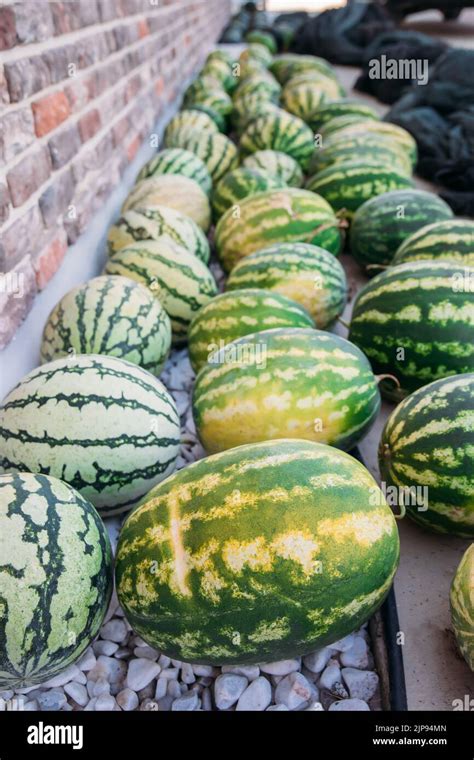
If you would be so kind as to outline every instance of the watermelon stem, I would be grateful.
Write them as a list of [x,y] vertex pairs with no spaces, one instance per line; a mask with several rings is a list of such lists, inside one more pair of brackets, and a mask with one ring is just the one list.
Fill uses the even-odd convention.
[[397,388],[401,388],[400,383],[398,379],[393,375],[389,374],[381,374],[375,376],[378,384],[382,381],[386,379],[389,379],[393,381],[397,387]]

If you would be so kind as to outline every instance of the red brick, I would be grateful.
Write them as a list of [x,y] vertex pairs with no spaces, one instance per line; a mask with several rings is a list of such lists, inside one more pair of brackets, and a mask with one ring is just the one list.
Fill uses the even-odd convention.
[[40,55],[4,63],[4,73],[7,83],[11,102],[18,102],[36,93],[51,84],[51,79],[49,69]]
[[125,96],[125,102],[130,102],[137,94],[140,91],[142,84],[141,78],[139,74],[135,74],[128,82],[126,87]]
[[0,119],[0,158],[6,164],[12,161],[16,156],[27,148],[35,140],[34,124],[31,109],[28,105],[11,111],[6,111]]
[[71,82],[64,86],[64,90],[72,113],[76,113],[84,108],[95,96],[95,74],[92,74],[71,79]]
[[62,167],[78,153],[82,143],[78,128],[76,124],[66,124],[65,127],[55,132],[48,141],[48,146],[51,157],[53,168],[57,169]]
[[119,146],[123,143],[123,139],[128,133],[130,126],[128,117],[124,116],[115,123],[112,129],[113,138],[115,146]]
[[161,96],[163,92],[164,88],[164,82],[163,77],[159,77],[154,86],[155,91],[158,96]]
[[78,127],[82,142],[85,142],[93,137],[101,128],[101,120],[99,112],[97,109],[92,109],[79,119]]
[[42,290],[57,271],[67,251],[67,236],[65,230],[61,227],[56,231],[52,237],[35,258],[34,263],[34,267],[36,275],[36,281],[38,290]]
[[138,33],[140,38],[142,38],[149,35],[150,33],[149,27],[146,19],[141,19],[138,23]]
[[140,139],[137,135],[128,145],[126,149],[127,157],[130,163],[132,161],[136,154],[140,146]]
[[34,192],[46,182],[50,175],[51,166],[49,153],[46,147],[44,145],[34,152],[26,156],[7,173],[7,181],[9,188],[13,206],[16,207],[23,205]]
[[36,135],[40,137],[50,132],[65,120],[71,113],[68,100],[64,91],[59,91],[45,96],[32,104],[32,108],[35,122],[35,127]]
[[[0,224],[2,224],[8,219],[10,211],[10,197],[8,187],[4,184],[0,184]],[[1,266],[0,269],[1,272]]]
[[71,169],[67,168],[61,173],[53,176],[52,180],[47,189],[43,192],[38,201],[41,213],[46,227],[49,228],[62,224],[63,220],[63,216],[73,196],[74,190],[74,181]]
[[25,254],[32,254],[37,250],[38,240],[41,240],[44,234],[44,225],[38,205],[32,207],[15,221],[2,231],[1,241],[2,253],[0,257],[0,263],[4,271],[8,271],[14,267]]
[[17,43],[17,39],[15,15],[14,9],[11,7],[2,7],[0,10],[0,50],[6,50],[14,47]]

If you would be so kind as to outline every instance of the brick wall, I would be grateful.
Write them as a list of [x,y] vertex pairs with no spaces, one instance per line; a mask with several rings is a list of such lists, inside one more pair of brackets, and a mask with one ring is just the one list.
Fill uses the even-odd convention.
[[57,271],[68,247],[83,232],[89,220],[120,181],[120,177],[144,140],[149,138],[161,110],[179,95],[186,79],[201,62],[227,22],[230,11],[230,0],[92,0],[0,2],[0,273],[0,302],[0,349],[7,344],[32,305],[35,296]]

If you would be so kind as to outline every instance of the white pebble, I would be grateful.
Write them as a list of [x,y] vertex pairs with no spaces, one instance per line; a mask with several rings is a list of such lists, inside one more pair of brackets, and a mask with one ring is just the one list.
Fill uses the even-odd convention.
[[103,655],[110,656],[114,655],[118,648],[118,644],[114,642],[110,641],[102,640],[98,640],[92,645],[94,652],[97,656]]
[[84,672],[78,670],[78,672],[74,678],[73,681],[80,684],[85,685],[87,682],[87,678]]
[[54,688],[38,694],[37,699],[40,709],[44,711],[55,711],[60,710],[67,700],[63,690],[59,688]]
[[336,650],[342,652],[349,650],[354,644],[355,638],[355,634],[349,634],[349,635],[331,644],[331,648]]
[[0,691],[0,700],[4,700],[5,702],[10,700],[13,698],[14,694],[13,690],[2,690],[4,691]]
[[159,711],[170,711],[173,700],[169,695],[164,696],[158,700]]
[[96,699],[95,706],[95,711],[113,711],[115,707],[116,703],[115,699],[109,694],[102,694]]
[[160,653],[156,650],[146,645],[144,646],[137,646],[133,651],[134,656],[138,658],[142,658],[147,659],[154,661],[158,659]]
[[158,663],[163,670],[168,668],[169,667],[171,663],[171,659],[167,656],[163,654],[161,654],[158,660]]
[[98,681],[93,682],[92,692],[91,697],[98,697],[110,693],[110,685],[108,681],[104,678],[100,678],[96,680]]
[[116,698],[117,704],[125,711],[132,711],[137,709],[139,702],[137,694],[133,690],[126,688],[119,692]]
[[281,703],[277,703],[279,704],[272,705],[267,708],[266,711],[288,711],[288,707],[285,704]]
[[39,710],[39,706],[37,700],[34,699],[25,703],[24,704],[22,709],[25,711],[35,711],[35,712]]
[[167,690],[167,694],[174,699],[178,699],[181,695],[181,691],[180,686],[177,680],[168,680]]
[[160,677],[165,678],[169,680],[177,680],[179,676],[179,669],[177,668],[166,668],[160,671]]
[[198,708],[199,700],[198,695],[194,692],[190,692],[174,700],[171,707],[171,711],[193,711]]
[[319,701],[315,700],[310,703],[305,709],[305,711],[324,711],[323,705]]
[[318,693],[316,687],[312,684],[299,672],[293,672],[284,678],[277,686],[275,692],[275,699],[276,703],[284,703],[290,710],[294,710],[300,708],[312,699],[318,699]]
[[325,667],[334,652],[330,647],[324,647],[304,657],[303,662],[306,667],[307,668],[314,673],[320,673]]
[[206,689],[203,689],[201,697],[202,701],[202,707],[204,711],[212,711],[212,702],[211,693],[209,688],[204,688]]
[[96,664],[97,660],[95,654],[90,646],[84,653],[81,657],[76,663],[78,669],[85,672],[91,670]]
[[219,673],[219,669],[212,666],[196,664],[192,664],[193,670],[196,676],[209,677],[216,677]]
[[167,689],[168,680],[160,676],[157,681],[155,695],[155,700],[159,701],[158,700],[166,695]]
[[152,698],[154,695],[154,690],[155,690],[153,682],[152,682],[142,689],[141,688],[138,692],[139,701],[141,702],[147,698]]
[[100,633],[102,639],[118,643],[123,642],[127,636],[127,628],[123,619],[118,618],[114,618],[102,626]]
[[71,665],[59,674],[56,676],[43,683],[42,686],[46,688],[53,688],[63,686],[73,680],[80,671],[76,665]]
[[130,662],[126,681],[126,686],[134,691],[138,691],[148,685],[160,672],[160,666],[155,662],[145,659],[140,658]]
[[146,698],[140,705],[139,711],[159,711],[159,706],[157,702],[149,698]]
[[118,683],[122,683],[125,677],[127,670],[127,664],[124,662],[113,657],[109,657],[104,655],[100,655],[95,666],[88,672],[88,681],[94,681],[102,677],[107,679],[111,684]]
[[353,698],[334,702],[329,706],[329,711],[370,711],[370,708],[366,702],[360,699]]
[[327,666],[323,672],[319,681],[319,688],[323,688],[328,690],[332,690],[336,682],[341,682],[341,671],[338,662],[335,660],[330,660]]
[[74,681],[64,686],[65,693],[73,699],[76,703],[82,707],[86,705],[89,700],[89,696],[85,687],[81,684]]
[[300,660],[296,659],[290,659],[269,663],[260,664],[260,670],[267,674],[278,676],[285,676],[298,670],[300,666]]
[[236,711],[264,711],[270,704],[272,696],[271,686],[269,681],[265,677],[261,676],[251,682],[242,694],[238,701]]
[[84,711],[94,711],[95,709],[95,705],[97,701],[97,698],[92,698],[87,704],[84,708]]
[[222,667],[222,673],[231,673],[242,676],[246,678],[250,681],[252,681],[259,677],[260,673],[260,669],[258,665],[227,665]]
[[379,681],[378,675],[372,671],[365,671],[352,668],[342,668],[342,675],[349,691],[350,697],[363,700],[368,701],[373,697],[377,690]]
[[214,695],[216,706],[219,710],[226,710],[236,703],[248,685],[248,680],[244,676],[228,673],[224,673],[217,677],[214,686]]
[[369,665],[368,648],[365,639],[360,636],[356,636],[353,645],[350,649],[346,650],[341,653],[340,660],[342,665],[348,667],[352,667],[360,669],[366,669]]
[[181,669],[181,679],[184,684],[190,685],[194,683],[196,679],[191,665],[187,663],[183,663]]

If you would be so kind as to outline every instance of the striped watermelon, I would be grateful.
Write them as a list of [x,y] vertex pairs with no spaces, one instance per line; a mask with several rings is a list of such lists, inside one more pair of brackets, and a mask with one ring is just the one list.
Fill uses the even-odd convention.
[[[300,655],[337,640],[357,628],[374,613],[390,589],[399,558],[399,540],[395,520],[372,476],[357,460],[330,447],[301,440],[279,440],[241,447],[190,465],[152,491],[125,523],[120,534],[116,568],[118,595],[130,625],[152,646],[179,660],[219,664],[273,661]],[[374,507],[373,493],[379,494],[380,501]]]
[[285,86],[283,90],[281,99],[282,105],[286,110],[302,119],[303,121],[308,122],[315,111],[326,101],[337,98],[344,94],[340,84],[332,78],[327,77],[321,74],[302,75],[301,74],[290,79]]
[[194,254],[205,263],[209,262],[210,254],[210,248],[208,240],[201,228],[189,217],[173,209],[158,205],[145,208],[139,208],[128,211],[109,229],[108,242],[108,250],[110,254],[134,243],[148,239],[157,240],[163,236]]
[[380,393],[368,360],[355,346],[338,336],[323,331],[300,328],[284,328],[257,332],[232,342],[212,355],[197,377],[193,397],[193,413],[197,432],[206,451],[213,453],[244,444],[288,436],[330,444],[348,450],[362,438],[374,422],[380,407]]
[[416,142],[409,132],[397,125],[388,122],[378,121],[371,119],[354,122],[332,133],[325,138],[325,147],[339,141],[353,138],[359,135],[380,135],[388,138],[406,152],[412,164],[415,165],[417,160],[417,146]]
[[202,159],[208,170],[214,183],[218,182],[220,178],[238,164],[238,158],[237,149],[233,142],[227,137],[220,133],[212,133],[208,131],[198,132],[182,132],[182,140],[178,140],[183,148],[189,150]]
[[398,248],[411,234],[431,221],[439,221],[449,219],[453,216],[451,209],[441,198],[433,193],[415,189],[390,191],[370,199],[360,206],[353,217],[350,232],[350,249],[353,256],[369,275],[375,274],[391,262]]
[[211,353],[234,340],[254,332],[282,327],[314,327],[313,320],[307,311],[290,298],[258,288],[247,288],[221,294],[214,298],[198,312],[190,327],[188,337],[189,355],[193,369],[197,372],[207,361]]
[[232,70],[232,67],[235,63],[234,57],[226,50],[222,48],[217,48],[209,53],[206,59],[206,63],[211,63],[215,61],[222,61],[228,65]]
[[207,266],[195,256],[184,249],[164,239],[139,242],[117,251],[110,256],[105,268],[106,273],[124,276],[145,284],[159,300],[170,317],[174,344],[186,342],[187,329],[196,311],[217,294],[217,286],[213,276]]
[[227,173],[223,177],[217,184],[213,192],[211,199],[211,203],[215,219],[219,219],[229,208],[232,208],[239,204],[241,200],[251,195],[268,190],[286,188],[286,183],[262,170],[258,170],[245,167],[240,167]]
[[269,100],[278,103],[281,93],[281,87],[273,76],[265,70],[264,72],[254,74],[245,78],[237,87],[233,95],[234,102],[235,101],[256,96],[263,100]]
[[193,99],[188,101],[186,106],[188,110],[193,110],[196,105],[203,104],[217,113],[226,121],[231,114],[233,105],[232,100],[228,94],[222,90],[214,91],[203,90],[200,95],[196,95]]
[[355,302],[349,337],[368,356],[376,373],[390,373],[398,378],[400,388],[395,388],[391,380],[382,381],[381,388],[387,398],[398,400],[420,387],[440,378],[474,371],[474,269],[448,263],[428,261],[403,264],[391,268],[376,277],[361,290]]
[[432,260],[451,261],[455,263],[474,267],[474,221],[456,218],[432,223],[418,230],[402,243],[398,249],[393,260],[393,264],[399,264],[411,261]]
[[195,102],[189,105],[189,110],[193,110],[204,113],[212,119],[220,132],[227,133],[229,126],[229,121],[228,117],[225,117],[214,109],[212,97],[202,97],[199,102]]
[[411,177],[413,169],[411,160],[405,151],[397,144],[385,136],[370,134],[359,134],[332,142],[328,146],[325,140],[322,147],[316,146],[308,167],[308,172],[310,176],[328,167],[353,161],[356,156],[358,162],[378,163],[395,168],[407,176]]
[[441,379],[417,390],[398,405],[389,418],[382,434],[379,450],[379,462],[382,478],[389,487],[394,487],[407,496],[404,499],[408,515],[422,526],[438,532],[473,538],[474,534],[474,373]]
[[298,74],[314,71],[336,79],[337,78],[334,70],[326,60],[316,56],[285,53],[274,58],[269,67],[271,72],[281,84],[286,84],[287,81]]
[[[324,141],[328,139],[332,135],[345,128],[360,122],[366,123],[368,120],[367,116],[355,112],[340,115],[328,121],[321,127],[319,131]],[[371,116],[369,121],[375,121],[375,123],[381,123],[379,119],[374,120]]]
[[180,212],[190,217],[206,232],[211,224],[211,211],[208,197],[196,181],[187,177],[173,174],[166,174],[156,177],[152,177],[138,182],[127,197],[122,207],[122,213],[132,209],[162,205]]
[[283,152],[294,158],[304,171],[313,153],[313,133],[305,123],[299,118],[280,109],[274,113],[263,114],[252,120],[242,135],[240,142],[240,148],[243,155],[266,149],[270,149]]
[[294,187],[300,187],[303,183],[303,174],[299,165],[294,159],[282,152],[270,150],[262,150],[249,155],[242,162],[242,167],[265,171],[281,180],[287,185]]
[[315,133],[323,128],[326,123],[340,116],[352,114],[356,114],[365,118],[379,120],[380,118],[376,111],[370,106],[357,100],[348,98],[340,98],[331,102],[324,103],[315,110],[308,123]]
[[272,55],[277,54],[277,44],[274,36],[270,33],[257,30],[253,30],[246,34],[245,41],[248,43],[257,43],[266,46]]
[[209,194],[212,188],[212,181],[209,173],[205,165],[201,159],[189,151],[177,148],[175,149],[166,149],[158,153],[148,162],[144,166],[138,175],[137,181],[143,180],[149,177],[165,174],[172,174],[181,175],[189,177],[197,182],[205,193]]
[[181,134],[185,130],[192,133],[194,132],[209,131],[214,133],[218,133],[218,128],[212,119],[205,114],[192,110],[184,109],[174,116],[167,125],[164,135],[164,147],[170,148],[173,147],[182,147],[174,144],[177,135]]
[[459,648],[471,670],[474,671],[474,544],[471,544],[464,554],[453,579],[450,595],[451,618]]
[[330,166],[309,178],[306,185],[307,189],[319,194],[336,210],[343,212],[344,216],[351,218],[354,213],[363,203],[369,199],[391,190],[413,187],[413,181],[395,167],[388,167],[381,163],[372,163],[354,161]]
[[301,304],[313,317],[318,328],[325,329],[342,313],[347,299],[347,285],[344,269],[334,255],[317,246],[301,243],[280,243],[255,252],[241,260],[232,270],[226,284],[227,290],[256,287],[277,292]]
[[1,598],[0,631],[0,689],[25,688],[48,680],[76,661],[96,636],[105,616],[113,587],[112,556],[107,532],[101,519],[92,505],[77,492],[56,478],[28,473],[0,475],[0,580]]
[[220,78],[219,72],[218,74],[215,69],[213,73],[201,74],[191,82],[191,83],[185,91],[183,100],[184,110],[188,108],[189,104],[193,102],[200,97],[206,94],[213,93],[219,93],[226,96],[225,88]]
[[43,332],[41,347],[41,361],[45,363],[74,353],[85,354],[102,354],[117,357],[139,365],[153,374],[159,375],[168,356],[171,344],[171,326],[169,317],[160,303],[145,286],[123,277],[105,275],[91,280],[70,290],[58,303],[49,316]]
[[264,45],[256,43],[251,43],[242,52],[239,57],[239,62],[244,63],[249,60],[254,60],[267,67],[271,64],[273,57],[268,48]]
[[34,370],[24,377],[6,398],[0,408],[0,471],[26,471],[58,477],[76,489],[104,515],[114,514],[127,510],[155,485],[173,471],[180,447],[180,427],[175,402],[160,381],[138,366],[114,357],[93,355],[79,355],[73,358],[62,358]]
[[225,270],[229,272],[240,259],[258,250],[275,243],[308,242],[322,247],[336,255],[341,250],[342,238],[339,222],[328,203],[320,196],[305,190],[290,188],[284,190],[270,191],[246,198],[241,203],[238,218],[230,208],[218,222],[215,233],[215,240],[218,256]]
[[280,114],[281,110],[276,104],[268,100],[264,99],[257,93],[234,101],[232,116],[232,122],[236,132],[240,135],[244,132],[250,123],[260,116],[271,114],[276,115]]

